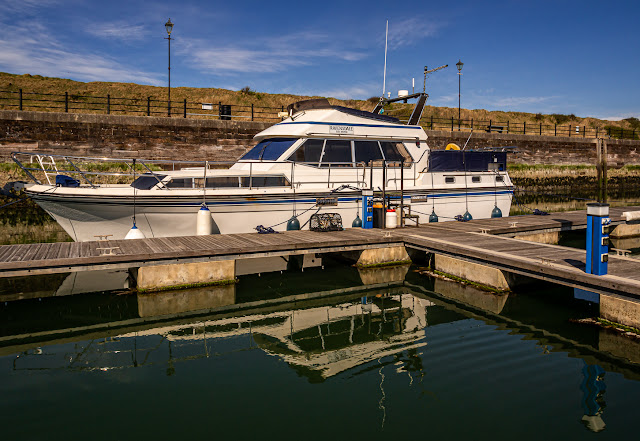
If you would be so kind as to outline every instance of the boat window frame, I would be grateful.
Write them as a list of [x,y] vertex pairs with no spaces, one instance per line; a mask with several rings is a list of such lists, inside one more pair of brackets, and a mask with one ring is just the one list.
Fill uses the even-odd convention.
[[[355,168],[354,143],[354,139],[346,139],[336,138],[330,137],[332,138],[322,138],[324,142],[320,159],[317,168]],[[328,141],[332,141],[349,142],[350,148],[351,162],[329,162],[325,165],[323,165],[323,162],[325,155],[327,143]]]
[[[377,167],[382,168],[385,160],[384,153],[381,146],[381,141],[377,139],[356,139],[352,141],[353,155],[354,163],[358,164],[362,163],[367,167],[372,167],[376,168]],[[368,162],[360,161],[356,161],[356,150],[355,143],[357,142],[373,142],[377,143],[378,148],[381,158],[379,159],[371,160]]]
[[[298,146],[294,145],[286,157],[285,161],[317,168],[339,167],[346,168],[356,167],[360,164],[364,164],[368,167],[382,168],[385,162],[387,167],[392,167],[400,161],[392,161],[386,158],[382,143],[387,142],[394,144],[393,148],[397,149],[397,152],[403,159],[402,163],[405,168],[411,168],[415,163],[413,156],[403,141],[367,138],[347,139],[336,137],[308,137],[299,139],[302,141]],[[351,151],[351,156],[350,167],[347,162],[328,162],[323,165],[325,161],[326,146],[328,141],[346,141],[350,143]],[[378,160],[374,160],[372,164],[361,161],[356,161],[356,142],[376,142],[382,158]],[[317,140],[322,142],[322,146],[320,156],[317,162],[302,162],[296,161],[294,157],[300,148],[304,148],[305,143],[311,140]],[[402,150],[397,145],[402,145]],[[329,166],[329,164],[339,164]]]
[[[204,180],[204,176],[187,176],[189,177],[180,176],[172,177],[164,183],[169,189],[180,190],[201,190],[204,188],[214,190],[243,189],[254,188],[287,188],[291,187],[291,183],[285,174],[259,174],[255,175],[214,176],[207,176],[206,180],[212,180],[218,178],[228,179],[230,183],[234,181],[238,185],[230,186],[208,186],[204,187],[200,185]],[[253,180],[260,178],[277,178],[282,180],[283,184],[281,185],[255,185]],[[178,187],[170,185],[173,179],[180,180],[191,180],[191,187]],[[250,184],[248,185],[243,185],[247,179]]]
[[[254,146],[249,150],[242,155],[238,160],[238,162],[242,161],[253,162],[278,162],[282,158],[292,149],[301,138],[295,137],[296,138],[286,137],[273,137],[271,138],[265,138],[260,141]],[[275,159],[263,159],[265,153],[273,142],[281,142],[283,141],[292,141],[290,145],[289,145],[283,150],[280,153]],[[260,151],[258,159],[253,159],[245,158],[245,156],[252,152],[258,146],[264,143],[264,145]]]

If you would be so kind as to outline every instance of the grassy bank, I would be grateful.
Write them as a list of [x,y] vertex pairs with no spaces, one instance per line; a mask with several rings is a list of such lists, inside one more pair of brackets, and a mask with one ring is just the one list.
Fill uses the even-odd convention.
[[[64,95],[66,91],[71,98],[82,102],[85,96],[113,97],[134,99],[139,106],[146,102],[147,97],[157,100],[166,100],[166,88],[130,83],[100,82],[80,82],[67,79],[45,77],[38,75],[18,75],[0,72],[0,91],[18,92],[20,88],[25,92],[44,94]],[[267,107],[275,109],[284,107],[298,100],[320,97],[285,94],[272,94],[254,91],[248,85],[239,91],[235,91],[217,88],[201,88],[179,87],[172,88],[172,99],[177,104],[185,99],[190,103],[219,103],[241,106],[250,106]],[[465,120],[502,122],[509,121],[513,124],[525,123],[531,126],[542,125],[570,125],[591,128],[622,128],[626,130],[640,129],[640,122],[636,117],[620,121],[607,121],[573,115],[532,113],[505,111],[491,111],[480,109],[461,109],[461,118]],[[432,117],[445,119],[458,118],[458,108],[426,106],[423,116],[423,124]],[[371,111],[378,100],[375,96],[367,100],[344,100],[328,97],[331,103]],[[407,118],[413,108],[413,104],[396,103],[386,107],[386,114]],[[104,113],[104,108],[92,109],[88,103],[82,113]],[[16,94],[0,93],[0,97],[11,97],[15,100]],[[4,104],[8,102],[0,100],[0,109],[7,108]]]

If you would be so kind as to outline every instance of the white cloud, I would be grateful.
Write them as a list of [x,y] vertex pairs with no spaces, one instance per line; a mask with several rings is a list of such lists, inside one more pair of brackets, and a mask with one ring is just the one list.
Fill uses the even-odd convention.
[[0,3],[0,12],[7,14],[16,13],[20,14],[29,13],[35,11],[39,11],[46,7],[52,6],[60,2],[57,0],[28,0],[10,1],[11,0]]
[[349,99],[365,99],[373,96],[377,96],[380,92],[380,85],[368,84],[370,85],[356,85],[344,88],[323,90],[313,92],[311,95],[320,96],[331,97],[344,100]]
[[147,36],[150,32],[142,25],[138,24],[132,24],[121,21],[116,22],[99,24],[93,24],[86,27],[86,32],[97,37],[109,39],[117,39],[125,42],[135,40],[140,40]]
[[631,118],[639,118],[640,116],[640,111],[636,112],[627,112],[615,114],[611,116],[604,116],[592,115],[591,117],[603,120],[614,121],[620,121],[624,119]]
[[360,60],[368,55],[364,52],[353,49],[345,49],[343,41],[339,41],[326,34],[314,32],[300,32],[277,37],[265,38],[257,42],[255,40],[217,48],[211,48],[210,41],[196,39],[186,42],[180,50],[182,54],[189,57],[195,68],[208,73],[220,74],[241,72],[246,73],[262,72],[271,73],[284,71],[292,67],[312,65],[322,59],[337,59],[350,62]]
[[389,34],[388,43],[389,47],[393,49],[403,46],[408,46],[427,37],[435,36],[440,29],[446,26],[447,22],[442,22],[436,23],[428,21],[423,18],[414,17],[412,18],[389,22]]
[[123,65],[113,58],[99,54],[76,51],[63,45],[51,34],[47,28],[37,21],[21,21],[19,25],[5,25],[5,36],[11,35],[11,39],[0,40],[0,70],[16,73],[31,73],[49,76],[68,77],[86,81],[105,81],[142,82],[150,84],[162,84],[157,76],[140,70],[130,68]]

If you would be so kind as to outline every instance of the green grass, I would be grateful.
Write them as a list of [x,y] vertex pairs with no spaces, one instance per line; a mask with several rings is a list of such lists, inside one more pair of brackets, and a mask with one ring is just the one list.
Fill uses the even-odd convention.
[[[111,96],[112,112],[121,114],[127,112],[118,107],[118,98],[127,98],[135,100],[140,106],[146,107],[147,98],[164,102],[167,96],[166,88],[132,83],[98,82],[81,82],[65,79],[26,74],[20,75],[0,72],[0,93],[0,97],[11,98],[13,105],[17,103],[17,94],[8,94],[1,91],[14,91],[23,90],[23,99],[38,97],[29,93],[48,93],[63,96],[67,92],[76,107],[80,107],[82,113],[106,113],[106,98],[86,98]],[[300,100],[321,97],[315,96],[258,92],[252,89],[251,85],[247,85],[240,90],[236,91],[212,87],[204,88],[180,87],[171,88],[173,105],[177,112],[185,98],[192,106],[200,103],[227,104],[234,106],[246,106],[245,112],[251,105],[270,108],[268,117],[271,121],[278,110]],[[637,118],[629,118],[619,121],[606,121],[573,115],[531,113],[508,111],[490,111],[482,109],[461,109],[461,118],[466,121],[491,121],[496,124],[504,124],[507,120],[512,124],[521,124],[525,121],[532,129],[537,125],[542,124],[547,126],[572,124],[591,128],[608,126],[614,129],[623,128],[628,131],[640,127],[640,123]],[[423,125],[428,126],[431,117],[458,120],[458,107],[436,107],[427,105],[422,120]],[[339,99],[327,97],[332,104],[371,111],[377,102],[377,98],[373,97],[368,100]],[[387,114],[407,119],[415,104],[394,103],[384,107]],[[154,103],[160,107],[153,109],[157,112],[164,111],[161,103]],[[100,110],[90,110],[89,107],[96,107]],[[99,104],[88,104],[94,100]],[[10,108],[0,104],[0,108]],[[8,104],[8,100],[0,103]],[[64,103],[58,103],[62,108]]]

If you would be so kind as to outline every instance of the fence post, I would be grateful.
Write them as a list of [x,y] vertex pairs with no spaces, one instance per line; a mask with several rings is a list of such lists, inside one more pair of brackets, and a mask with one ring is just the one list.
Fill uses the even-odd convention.
[[489,123],[489,133],[492,133],[492,120],[490,120]]
[[68,92],[65,92],[65,112],[69,113],[68,112]]
[[187,100],[185,97],[184,102],[184,118],[187,118]]
[[434,130],[433,121],[433,115],[431,115],[430,120],[430,129],[433,130]]
[[150,116],[150,106],[151,98],[149,95],[147,98],[147,116]]
[[507,133],[511,132],[510,131],[510,121],[507,121]]
[[473,131],[474,124],[473,123],[473,118],[471,118],[471,130]]
[[219,119],[223,119],[221,118],[222,114],[221,105],[222,107],[221,100],[219,103]]
[[540,128],[539,135],[542,135],[542,123],[540,123]]
[[598,133],[599,129],[597,125],[596,128],[595,137],[598,138]]
[[[252,102],[251,107],[251,121],[254,121],[254,105]],[[293,186],[293,183],[292,184]]]
[[110,114],[110,94],[108,94],[107,97],[107,114]]
[[19,110],[22,111],[23,109],[23,90],[21,89],[19,89]]
[[523,134],[527,135],[526,134],[526,120],[523,124]]
[[583,138],[587,137],[586,136],[586,125],[584,125],[583,128]]
[[451,120],[451,130],[453,133],[454,129],[454,119],[452,115]]
[[567,136],[571,137],[571,131],[572,127],[570,123],[569,128],[569,135]]
[[554,123],[554,136],[557,136],[557,123]]

